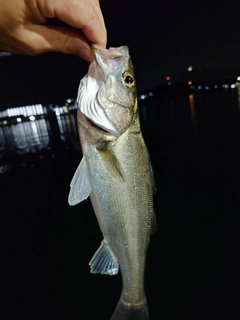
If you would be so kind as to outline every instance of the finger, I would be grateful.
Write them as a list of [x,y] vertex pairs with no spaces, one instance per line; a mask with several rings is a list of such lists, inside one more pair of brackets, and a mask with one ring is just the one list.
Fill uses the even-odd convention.
[[98,0],[54,0],[46,2],[43,2],[39,0],[38,4],[42,14],[48,18],[57,18],[69,25],[76,28],[82,29],[87,39],[91,42],[99,45],[103,47],[107,46],[106,45],[106,30],[104,21]]
[[32,25],[30,30],[28,30],[28,36],[25,32],[24,37],[25,46],[28,47],[29,52],[26,53],[31,54],[38,54],[44,52],[51,51],[60,52],[66,54],[70,54],[78,56],[90,62],[94,59],[94,54],[92,49],[89,43],[85,37],[81,32],[73,28],[65,27],[54,26],[40,25]]

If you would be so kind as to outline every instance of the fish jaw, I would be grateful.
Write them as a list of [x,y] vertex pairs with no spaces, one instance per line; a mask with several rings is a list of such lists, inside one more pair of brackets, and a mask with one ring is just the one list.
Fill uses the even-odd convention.
[[137,110],[136,103],[136,96],[135,80],[132,80],[135,84],[130,86],[124,82],[126,72],[134,78],[134,72],[130,57],[128,53],[128,47],[124,46],[117,48],[111,48],[108,50],[95,45],[94,44],[95,60],[90,64],[88,72],[81,81],[79,87],[77,100],[79,108],[84,115],[93,123],[100,128],[116,136],[121,135],[131,124]]

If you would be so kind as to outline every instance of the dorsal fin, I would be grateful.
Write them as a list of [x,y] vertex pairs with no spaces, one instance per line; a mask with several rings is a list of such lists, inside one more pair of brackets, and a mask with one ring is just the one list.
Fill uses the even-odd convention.
[[119,269],[119,265],[116,259],[108,247],[105,241],[103,239],[100,246],[94,255],[89,263],[91,267],[91,273],[95,273],[93,274],[99,273],[107,275],[115,275],[118,273]]
[[89,180],[88,171],[86,161],[84,157],[83,157],[76,171],[70,184],[71,189],[70,190],[68,200],[69,205],[75,205],[86,199],[87,199],[91,192],[91,188]]

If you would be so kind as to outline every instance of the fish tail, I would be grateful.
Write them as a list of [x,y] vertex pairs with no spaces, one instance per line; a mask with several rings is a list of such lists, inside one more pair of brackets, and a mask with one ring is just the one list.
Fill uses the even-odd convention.
[[110,320],[148,320],[150,319],[149,316],[147,304],[146,302],[142,304],[134,305],[124,303],[121,299],[120,299],[114,313],[111,318]]

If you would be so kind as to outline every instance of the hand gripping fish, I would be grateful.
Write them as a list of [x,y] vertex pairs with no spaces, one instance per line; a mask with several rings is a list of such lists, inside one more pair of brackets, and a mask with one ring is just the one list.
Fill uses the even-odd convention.
[[120,266],[123,284],[122,294],[111,320],[145,320],[149,319],[147,304],[144,289],[144,273],[146,253],[152,231],[156,223],[152,198],[152,190],[155,186],[148,152],[140,130],[136,89],[133,66],[126,46],[115,48],[105,49],[93,44],[96,59],[91,63],[87,74],[80,82],[78,93],[78,110],[77,117],[80,140],[83,156],[71,182],[71,187],[69,195],[69,204],[74,205],[90,197],[103,237],[102,243],[90,261],[91,272],[112,275],[117,274]]

